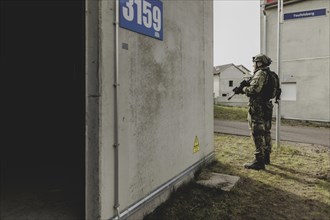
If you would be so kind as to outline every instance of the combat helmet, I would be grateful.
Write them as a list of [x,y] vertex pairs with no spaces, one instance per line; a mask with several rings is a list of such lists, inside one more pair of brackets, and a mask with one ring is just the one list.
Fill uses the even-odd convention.
[[263,54],[259,54],[257,55],[252,58],[253,62],[259,62],[263,63],[263,66],[268,66],[270,65],[272,61],[271,58],[270,58],[267,56]]

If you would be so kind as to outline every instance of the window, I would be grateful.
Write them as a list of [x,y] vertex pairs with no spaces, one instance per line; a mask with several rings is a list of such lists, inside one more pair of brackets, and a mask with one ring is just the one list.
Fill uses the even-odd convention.
[[233,87],[233,80],[230,80],[229,83],[229,87]]
[[228,94],[224,93],[223,92],[222,97],[226,97],[227,95]]

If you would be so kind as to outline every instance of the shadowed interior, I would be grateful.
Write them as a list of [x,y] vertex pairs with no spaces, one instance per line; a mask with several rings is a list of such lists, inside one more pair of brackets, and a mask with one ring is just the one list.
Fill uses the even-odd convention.
[[6,81],[10,86],[10,101],[7,105],[10,111],[9,144],[1,146],[1,219],[19,219],[33,214],[38,219],[48,219],[66,217],[81,219],[84,215],[85,161],[85,1],[43,1],[2,1],[1,6],[1,65],[2,73],[10,79]]

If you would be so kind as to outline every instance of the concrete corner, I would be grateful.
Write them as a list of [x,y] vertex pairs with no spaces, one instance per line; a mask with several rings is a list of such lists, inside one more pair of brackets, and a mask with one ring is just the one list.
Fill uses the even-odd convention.
[[208,178],[199,180],[196,182],[199,184],[207,187],[220,189],[224,191],[229,191],[233,188],[240,178],[241,177],[224,174],[216,173],[213,172],[208,175]]

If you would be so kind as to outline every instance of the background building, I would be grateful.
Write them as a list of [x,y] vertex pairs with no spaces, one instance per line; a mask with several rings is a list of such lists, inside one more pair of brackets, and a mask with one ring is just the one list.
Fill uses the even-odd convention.
[[[330,81],[329,77],[330,73],[330,49],[330,38],[329,34],[330,20],[329,12],[330,6],[330,1],[318,0],[284,0],[284,18],[281,27],[281,46],[280,50],[281,64],[280,68],[281,72],[282,89],[281,114],[282,118],[330,122],[330,96],[329,89]],[[276,71],[277,67],[277,26],[278,22],[277,9],[277,0],[272,0],[262,1],[261,22],[261,47],[263,52],[270,56],[273,61],[271,68]]]
[[[1,71],[4,75],[6,84],[10,85],[8,106],[10,123],[6,128],[11,134],[6,145],[1,145],[1,192],[0,219],[111,219],[119,216],[140,219],[166,199],[174,189],[193,177],[193,173],[203,164],[214,158],[213,129],[212,71],[213,65],[213,2],[208,0],[196,1],[105,1],[101,0],[71,1],[6,1],[1,4]],[[153,29],[152,36],[140,30],[130,30],[120,19],[120,27],[116,25],[116,2],[121,4],[119,8],[121,17],[144,25],[143,31]],[[136,10],[139,4],[144,5],[143,10]],[[134,18],[141,11],[146,13]]]
[[238,68],[243,71],[246,76],[251,75],[251,71],[244,66],[242,65],[237,65]]
[[229,101],[228,98],[233,92],[232,90],[237,86],[239,86],[240,82],[245,78],[250,77],[250,71],[242,65],[237,66],[231,63],[231,64],[220,65],[213,68],[213,90],[214,100],[215,104],[219,104],[233,106],[247,106],[248,99],[245,95],[239,94],[241,95],[236,95]]

